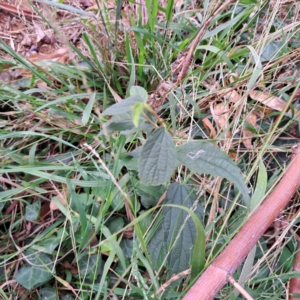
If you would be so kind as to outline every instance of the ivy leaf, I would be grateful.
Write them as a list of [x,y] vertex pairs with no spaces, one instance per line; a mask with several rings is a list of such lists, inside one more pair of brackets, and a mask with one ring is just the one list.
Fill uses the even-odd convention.
[[[203,215],[203,207],[198,204],[194,213],[198,217],[195,221],[193,217],[186,219],[189,213],[185,210],[191,209],[194,203],[197,199],[197,196],[188,185],[181,185],[175,182],[171,184],[167,192],[164,204],[168,204],[162,208],[162,222],[155,234],[148,244],[148,250],[155,269],[158,270],[164,262],[168,270],[169,277],[173,274],[177,274],[189,267],[192,261],[192,269],[196,268],[196,273],[200,272],[204,265],[205,252],[205,235],[203,227],[199,220]],[[190,211],[191,215],[194,212]]]
[[79,265],[80,274],[83,276],[87,276],[92,277],[100,273],[101,271],[102,260],[101,255],[95,254],[96,255],[91,255],[87,258],[82,258],[84,259],[80,260]]
[[34,289],[32,288],[48,281],[52,278],[52,274],[48,271],[44,269],[31,266],[27,266],[29,267],[23,267],[19,269],[16,275],[16,281],[20,284],[25,288],[29,290]]
[[64,295],[60,297],[60,300],[75,300],[72,296],[68,294],[69,295]]
[[247,187],[243,180],[239,169],[227,154],[217,147],[207,142],[189,142],[177,148],[177,153],[178,159],[181,163],[199,174],[206,173],[210,174],[214,176],[218,176],[223,177],[230,181],[234,183],[236,187],[240,190],[245,200],[246,204],[249,204],[249,197]]
[[44,253],[40,252],[36,252],[30,249],[25,252],[27,260],[31,265],[23,267],[16,272],[16,281],[20,284],[26,289],[30,290],[37,286],[50,280],[53,276],[51,272],[53,267],[53,263],[51,259]]
[[34,203],[26,206],[25,213],[25,219],[28,221],[34,221],[39,217],[41,204],[39,200]]
[[52,288],[46,287],[39,290],[40,296],[41,294],[40,300],[57,300],[57,296],[56,291]]
[[270,41],[265,47],[262,53],[260,58],[261,62],[265,62],[274,59],[279,56],[283,46],[283,42],[281,41]]
[[39,245],[40,249],[42,249],[42,251],[49,254],[53,254],[53,252],[57,246],[58,246],[61,241],[61,237],[55,236],[51,236],[46,239],[42,240]]
[[143,146],[139,159],[139,175],[142,183],[150,185],[159,185],[164,184],[168,182],[177,164],[177,160],[176,151],[172,137],[165,129],[164,127],[159,127],[161,128],[156,129]]

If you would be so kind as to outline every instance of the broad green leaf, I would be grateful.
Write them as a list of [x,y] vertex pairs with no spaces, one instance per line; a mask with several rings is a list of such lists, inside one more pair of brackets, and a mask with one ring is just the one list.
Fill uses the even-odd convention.
[[159,127],[161,128],[156,129],[143,146],[141,154],[139,158],[139,175],[142,183],[150,185],[157,185],[164,184],[168,182],[177,164],[176,151],[172,137],[166,130],[164,127]]
[[101,265],[102,265],[102,260],[101,255],[94,254],[96,255],[90,255],[88,258],[84,257],[80,260],[79,265],[80,274],[83,276],[95,275],[99,274]]
[[55,249],[59,244],[61,241],[61,237],[53,236],[49,236],[51,237],[48,237],[42,241],[41,242],[39,246],[43,248],[43,252],[50,254],[52,254]]
[[153,129],[153,125],[147,122],[145,122],[145,118],[142,114],[139,116],[138,127],[136,128],[133,122],[133,111],[129,111],[122,114],[112,116],[112,118],[105,123],[103,124],[103,128],[99,134],[99,135],[108,134],[111,132],[117,132],[119,131],[120,133],[125,135],[130,134],[138,130],[145,130],[149,131]]
[[25,213],[25,219],[28,221],[35,221],[39,217],[41,204],[39,200],[34,203],[26,206]]
[[118,103],[112,105],[105,110],[104,110],[102,114],[103,116],[110,115],[117,115],[122,114],[126,112],[131,111],[134,105],[139,102],[143,102],[143,98],[139,95],[134,95],[125,99]]
[[249,197],[247,187],[243,180],[239,169],[227,154],[222,151],[217,147],[207,142],[189,142],[177,148],[177,154],[179,162],[199,174],[206,173],[210,174],[214,176],[218,176],[223,177],[230,181],[234,183],[236,187],[240,190],[246,202],[249,203]]
[[114,253],[117,255],[120,261],[120,262],[124,268],[126,268],[126,264],[124,255],[120,247],[119,243],[115,240],[116,238],[116,236],[112,237],[114,238],[109,238],[111,237],[111,233],[110,232],[106,226],[103,226],[102,231],[102,232],[106,239],[110,239],[108,241],[111,245]]
[[40,252],[35,252],[32,250],[27,250],[25,253],[27,260],[31,265],[20,268],[16,274],[16,281],[20,284],[25,288],[29,290],[45,282],[49,281],[53,277],[52,273],[53,263],[51,259],[45,254]]
[[[161,224],[148,244],[148,249],[153,266],[157,271],[163,264],[167,267],[169,275],[176,274],[186,269],[190,266],[192,259],[192,250],[195,255],[193,259],[194,266],[199,273],[204,266],[205,234],[201,223],[199,220],[203,214],[203,210],[202,206],[198,204],[194,213],[190,209],[197,199],[197,195],[192,190],[189,186],[176,183],[172,183],[167,193],[165,201],[166,206],[163,207],[162,212],[163,217]],[[193,217],[186,219],[189,214],[197,216],[195,221]]]
[[69,295],[64,295],[60,297],[60,300],[75,300],[73,296],[72,298],[72,296],[68,294]]
[[123,238],[120,244],[120,248],[121,248],[123,253],[126,259],[127,258],[131,258],[133,250],[133,239],[125,239]]
[[156,186],[148,186],[141,183],[138,183],[136,187],[136,191],[137,193],[140,197],[141,204],[146,208],[149,208],[155,206],[162,195],[165,192],[166,188],[164,185]]
[[124,220],[123,218],[118,216],[119,217],[112,217],[112,219],[110,219],[107,225],[108,228],[113,235],[114,233],[119,231],[120,230],[124,227]]
[[103,128],[100,132],[99,135],[108,134],[112,132],[120,132],[124,130],[130,130],[134,128],[134,125],[132,121],[132,112],[129,111],[122,114],[112,116],[112,118],[105,123],[103,124]]
[[281,41],[271,41],[266,45],[260,58],[261,62],[265,62],[268,61],[273,60],[278,56],[279,56],[281,50],[284,45],[285,44]]
[[137,86],[132,86],[130,90],[130,96],[139,95],[143,100],[143,102],[146,102],[148,100],[148,96],[147,92],[144,88]]
[[48,271],[46,269],[30,266],[26,267],[23,267],[17,271],[16,276],[16,281],[25,288],[29,290],[33,289],[34,287],[39,285],[48,281],[52,278],[52,274]]
[[[149,232],[149,228],[151,228],[151,223],[153,222],[154,216],[150,214],[146,215],[145,215],[143,219],[139,222],[139,224],[142,234],[145,234],[148,230]],[[145,212],[147,211],[140,211],[139,215],[140,214],[141,215]]]
[[260,161],[258,173],[256,183],[255,189],[250,202],[250,211],[252,211],[260,202],[264,196],[266,192],[267,186],[267,172],[264,164],[263,161]]
[[33,266],[42,268],[47,269],[52,269],[53,265],[53,262],[45,253],[41,252],[37,252],[32,249],[29,249],[25,251],[26,259],[28,263],[33,265]]
[[139,122],[141,114],[143,113],[144,105],[144,103],[140,102],[136,103],[133,107],[132,121],[135,127],[138,127]]
[[45,288],[40,289],[39,292],[41,296],[39,299],[40,300],[56,300],[58,299],[56,293],[55,289],[49,287],[45,287]]

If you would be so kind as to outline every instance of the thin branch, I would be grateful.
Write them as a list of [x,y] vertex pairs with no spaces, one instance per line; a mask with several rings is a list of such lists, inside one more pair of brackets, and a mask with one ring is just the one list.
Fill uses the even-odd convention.
[[290,200],[297,190],[300,183],[300,145],[293,148],[293,157],[281,180],[270,195],[262,204],[258,210],[252,214],[247,222],[243,226],[233,239],[214,261],[208,267],[183,298],[185,300],[193,300],[197,299],[206,300],[212,300],[222,287],[227,283],[229,278],[241,264],[251,250],[278,215],[288,204]]
[[193,58],[195,49],[203,37],[206,31],[206,30],[215,16],[219,14],[222,10],[230,4],[231,3],[236,1],[232,0],[228,0],[219,7],[204,23],[202,27],[199,31],[192,44],[190,49],[187,54],[182,63],[182,68],[177,78],[177,83],[181,83],[185,76]]

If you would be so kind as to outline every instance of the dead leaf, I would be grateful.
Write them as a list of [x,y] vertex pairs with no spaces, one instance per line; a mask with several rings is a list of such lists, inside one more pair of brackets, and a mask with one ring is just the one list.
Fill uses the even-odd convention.
[[45,36],[46,35],[43,30],[42,30],[40,26],[36,25],[35,27],[36,35],[36,39],[37,43],[41,41]]
[[218,131],[226,129],[229,125],[229,122],[228,122],[230,114],[230,109],[228,104],[226,103],[220,103],[216,105],[215,106],[211,105],[211,111],[213,118],[217,125],[218,129]]
[[55,35],[45,35],[43,39],[41,41],[42,43],[47,44],[54,44],[56,41]]
[[93,0],[80,0],[80,3],[83,7],[85,9],[94,5],[95,4]]
[[0,9],[2,9],[13,13],[20,14],[26,16],[32,17],[40,19],[41,17],[37,15],[36,14],[32,9],[30,10],[22,9],[18,8],[15,6],[7,4],[1,3],[0,4]]
[[[288,103],[278,97],[271,95],[270,93],[257,91],[258,90],[252,90],[254,91],[250,91],[249,95],[252,99],[257,101],[272,109],[279,111],[283,111],[287,104]],[[289,112],[290,112],[290,110],[286,111]]]
[[[63,185],[62,187],[63,187],[62,191],[59,191],[55,185],[50,181],[51,184],[54,189],[56,198],[61,202],[63,206],[65,206],[67,205],[67,201],[68,189],[67,185]],[[58,209],[58,208],[56,204],[53,200],[51,200],[50,205],[50,210],[53,211]]]
[[12,78],[13,79],[11,74],[7,71],[4,71],[0,72],[0,82],[11,82]]
[[[253,133],[244,127],[243,127],[242,131],[243,141],[244,146],[248,149],[253,149],[252,141]],[[250,113],[245,119],[245,121],[254,127],[256,127],[256,124],[257,118],[256,114],[252,113]]]
[[50,204],[47,200],[47,202],[43,203],[43,205],[41,206],[39,219],[43,220],[50,212]]
[[202,122],[210,138],[214,139],[216,136],[217,135],[215,130],[212,124],[209,119],[205,117],[205,118],[202,119]]
[[54,89],[50,87],[49,87],[46,82],[42,81],[38,81],[37,83],[37,87],[41,89],[52,91]]
[[114,97],[117,102],[121,102],[122,100],[122,99],[113,88],[109,85],[108,84],[108,89],[109,87],[110,91]]
[[[220,103],[216,105],[215,104],[214,108],[212,103],[210,103],[210,108],[213,118],[217,125],[218,131],[218,132],[225,131],[229,126],[230,109],[228,104],[226,103]],[[231,136],[230,130],[227,130],[225,136],[226,139],[229,139]],[[224,144],[225,142],[223,139],[222,143]]]
[[32,45],[32,41],[30,37],[26,34],[25,35],[22,41],[21,40],[21,45],[30,47]]
[[223,97],[230,102],[235,103],[237,103],[241,98],[241,97],[238,92],[234,89],[230,88],[226,88],[217,93]]
[[141,11],[142,23],[141,21],[142,25],[143,25],[147,24],[148,20],[148,13],[146,4],[145,0],[136,0],[136,15],[139,16]]
[[[113,0],[107,0],[106,2],[105,0],[105,5],[107,10],[116,9],[116,2]],[[92,6],[88,7],[87,11],[94,10],[98,10],[99,8],[97,4],[98,3],[94,3]],[[84,1],[88,1],[86,0],[82,0],[82,2]]]
[[70,270],[71,274],[75,275],[78,274],[78,269],[70,264],[68,261],[65,261],[60,264],[65,268],[65,269]]
[[156,112],[162,104],[165,100],[167,94],[171,89],[173,85],[170,81],[168,81],[162,80],[159,84],[155,92],[150,95],[147,102]]
[[28,60],[35,63],[39,62],[43,60],[48,60],[58,62],[65,64],[69,59],[69,54],[68,49],[64,48],[60,48],[53,52],[41,54],[41,53],[29,55]]

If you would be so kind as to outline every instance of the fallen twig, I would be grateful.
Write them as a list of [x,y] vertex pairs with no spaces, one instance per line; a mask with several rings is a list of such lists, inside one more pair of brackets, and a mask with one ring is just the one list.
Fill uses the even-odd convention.
[[208,267],[183,298],[185,300],[197,300],[195,299],[208,300],[213,299],[220,289],[227,283],[229,278],[241,264],[251,250],[278,215],[287,205],[294,194],[297,190],[300,183],[300,145],[293,147],[293,158],[281,180],[273,191],[256,212],[252,215],[224,250]]
[[[289,289],[289,300],[295,300],[299,299],[298,295],[300,294],[300,278],[298,277],[293,277],[290,282]],[[293,271],[298,272],[299,274],[300,268],[300,244],[298,240],[298,250],[295,256],[294,266],[293,267]]]
[[190,49],[187,54],[182,63],[182,68],[177,78],[177,83],[181,83],[181,82],[184,78],[191,63],[192,59],[194,55],[194,52],[201,39],[202,39],[205,33],[207,28],[214,17],[220,13],[224,8],[230,4],[231,3],[236,1],[232,0],[228,0],[219,7],[204,23],[202,27],[199,31],[192,44]]

